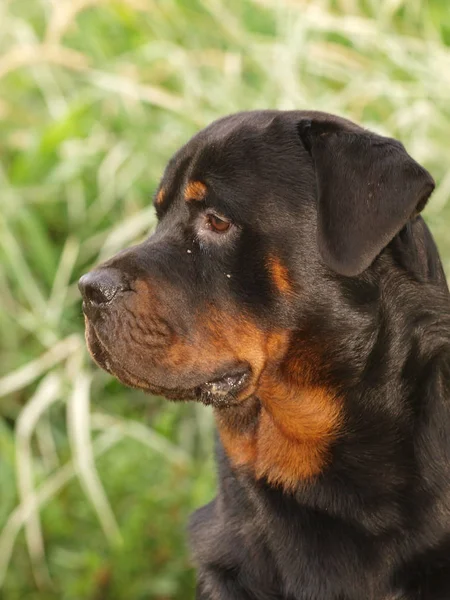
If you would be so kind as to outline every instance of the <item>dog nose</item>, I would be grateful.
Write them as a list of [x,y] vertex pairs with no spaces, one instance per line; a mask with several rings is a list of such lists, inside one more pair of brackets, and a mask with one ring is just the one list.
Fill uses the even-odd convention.
[[89,303],[98,305],[108,303],[120,292],[129,289],[126,285],[120,272],[116,269],[103,269],[99,270],[94,270],[82,276],[78,282],[78,286],[84,300]]

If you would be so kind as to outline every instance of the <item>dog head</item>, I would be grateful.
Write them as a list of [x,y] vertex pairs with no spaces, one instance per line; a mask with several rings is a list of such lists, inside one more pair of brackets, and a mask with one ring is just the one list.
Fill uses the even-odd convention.
[[[235,114],[217,121],[193,137],[169,162],[154,201],[159,221],[154,233],[143,243],[123,251],[80,279],[88,346],[95,362],[127,384],[174,399],[196,399],[219,406],[237,403],[257,393],[263,373],[279,369],[290,349],[293,331],[306,331],[309,314],[326,319],[333,310],[334,281],[363,279],[404,226],[422,210],[435,184],[429,174],[409,156],[400,142],[371,133],[346,120],[322,113],[264,111]],[[312,378],[309,348],[304,354],[303,377]]]

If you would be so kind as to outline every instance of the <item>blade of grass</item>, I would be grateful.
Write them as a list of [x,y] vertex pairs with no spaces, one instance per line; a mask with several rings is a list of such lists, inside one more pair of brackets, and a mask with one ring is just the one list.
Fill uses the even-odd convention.
[[25,524],[25,536],[31,563],[33,575],[37,586],[41,589],[52,588],[52,584],[45,557],[45,551],[38,507],[34,488],[33,465],[33,456],[31,446],[31,439],[41,415],[55,402],[59,399],[61,384],[60,378],[56,374],[50,373],[43,380],[18,417],[16,428],[16,467],[19,497],[20,502],[30,506],[29,514]]
[[119,528],[95,467],[94,454],[92,446],[90,419],[90,393],[91,377],[81,370],[75,380],[73,391],[68,401],[67,410],[67,420],[69,440],[78,476],[81,484],[96,513],[105,535],[111,544],[121,543],[121,536]]

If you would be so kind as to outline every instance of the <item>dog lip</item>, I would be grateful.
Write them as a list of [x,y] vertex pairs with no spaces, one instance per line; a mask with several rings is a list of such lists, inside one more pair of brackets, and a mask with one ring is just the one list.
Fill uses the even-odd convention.
[[204,383],[196,388],[196,396],[205,404],[212,404],[216,406],[221,405],[228,405],[233,403],[236,399],[237,394],[243,390],[249,382],[250,378],[250,367],[245,367],[233,372],[226,373],[226,374]]
[[94,321],[98,318],[101,313],[101,310],[97,304],[87,301],[83,301],[82,306],[82,310],[84,314],[90,321]]
[[118,365],[102,341],[89,318],[90,341],[88,342],[94,359],[101,368],[131,387],[136,387],[148,393],[161,396],[174,400],[197,400],[207,405],[222,407],[229,406],[236,403],[238,394],[247,387],[251,378],[251,369],[249,365],[242,364],[234,368],[230,367],[220,375],[199,385],[187,388],[179,387],[166,387],[151,381],[141,381],[137,384],[133,382],[135,376],[122,365]]

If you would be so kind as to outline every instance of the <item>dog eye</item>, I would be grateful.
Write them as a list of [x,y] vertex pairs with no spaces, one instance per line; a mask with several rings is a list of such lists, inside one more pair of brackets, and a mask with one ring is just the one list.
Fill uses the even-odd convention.
[[208,227],[213,231],[217,233],[224,233],[230,228],[231,224],[228,220],[221,218],[214,214],[207,214],[206,217]]

